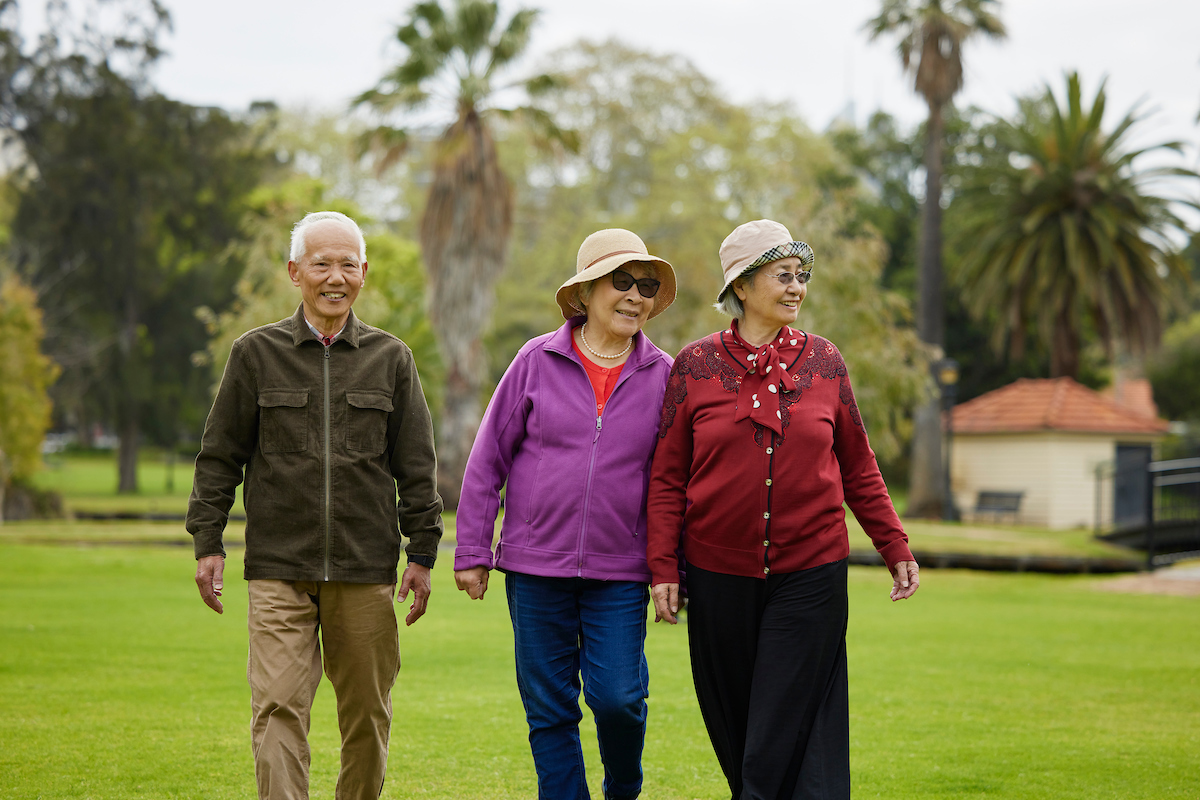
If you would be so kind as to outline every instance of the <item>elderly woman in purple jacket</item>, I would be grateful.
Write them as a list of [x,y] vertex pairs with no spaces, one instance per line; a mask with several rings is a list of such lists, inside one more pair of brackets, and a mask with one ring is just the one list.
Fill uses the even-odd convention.
[[[641,758],[647,714],[648,669],[644,654],[649,580],[645,542],[648,475],[671,358],[640,332],[644,322],[665,310],[675,298],[675,277],[670,263],[649,254],[641,239],[627,230],[607,229],[590,235],[579,249],[575,276],[564,283],[555,296],[567,322],[558,330],[532,339],[518,352],[491,399],[469,457],[457,515],[456,583],[474,599],[483,599],[492,567],[505,572],[505,590],[514,631],[517,682],[526,712],[540,798],[588,798],[578,724],[580,687],[596,721],[606,798],[637,798],[642,784]],[[492,553],[493,531],[505,485],[505,511],[500,539]]]

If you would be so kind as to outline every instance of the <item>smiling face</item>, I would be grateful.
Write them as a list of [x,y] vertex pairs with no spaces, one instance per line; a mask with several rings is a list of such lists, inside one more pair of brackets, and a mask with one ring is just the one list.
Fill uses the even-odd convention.
[[799,308],[807,294],[807,286],[794,280],[785,286],[775,277],[784,272],[795,274],[801,267],[800,258],[793,256],[772,261],[761,266],[753,276],[753,282],[740,279],[735,280],[732,289],[745,307],[745,316],[740,326],[745,331],[761,331],[771,335],[784,325],[789,325],[796,321]]
[[359,242],[355,231],[344,223],[334,220],[321,220],[310,225],[305,232],[305,252],[299,261],[288,261],[288,271],[293,284],[300,288],[306,319],[325,335],[332,335],[340,330],[347,321],[351,307],[365,282],[368,264],[360,258]]
[[[654,307],[655,299],[642,297],[635,282],[626,292],[615,288],[611,273],[595,280],[592,286],[591,297],[584,302],[587,314],[588,328],[587,337],[593,346],[600,344],[606,348],[604,352],[614,352],[624,346],[628,340],[642,328]],[[653,267],[641,262],[630,262],[616,268],[633,276],[634,280],[657,277]]]

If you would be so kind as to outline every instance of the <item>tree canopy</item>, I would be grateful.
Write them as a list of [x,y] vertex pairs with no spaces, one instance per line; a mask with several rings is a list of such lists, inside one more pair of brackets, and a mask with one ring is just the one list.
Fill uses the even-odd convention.
[[[198,304],[222,305],[230,300],[237,271],[222,270],[216,257],[236,234],[245,196],[258,182],[271,159],[257,148],[245,123],[218,109],[194,107],[165,98],[146,85],[140,70],[156,56],[153,26],[136,47],[123,40],[86,39],[67,50],[51,35],[26,59],[14,99],[14,127],[24,161],[13,241],[15,264],[36,290],[46,317],[48,351],[65,369],[56,397],[65,413],[114,425],[120,438],[119,486],[122,491],[136,491],[136,452],[144,433],[163,446],[175,444],[183,427],[196,427],[207,410],[204,375],[191,364],[191,354],[204,346],[206,333],[192,312]],[[134,68],[119,72],[117,64],[135,55],[143,61]],[[152,3],[151,25],[160,8]]]
[[1051,377],[1078,375],[1087,329],[1093,329],[1110,354],[1116,344],[1142,354],[1158,343],[1168,302],[1186,277],[1187,267],[1171,235],[1186,229],[1167,198],[1154,192],[1154,183],[1165,176],[1195,179],[1195,172],[1176,166],[1142,168],[1143,155],[1159,150],[1179,151],[1177,141],[1137,149],[1127,144],[1140,117],[1134,108],[1107,131],[1103,125],[1107,97],[1102,83],[1090,105],[1083,98],[1080,77],[1069,73],[1062,103],[1049,86],[1042,94],[1022,99],[1015,120],[994,119],[980,133],[956,200],[963,213],[960,235],[964,254],[957,276],[972,313],[994,325],[993,346],[1020,355],[1026,331],[1033,327],[1051,354]]
[[577,248],[588,234],[605,227],[626,227],[642,237],[651,251],[673,263],[679,282],[674,306],[647,324],[645,333],[671,354],[692,340],[730,324],[711,307],[722,284],[718,253],[721,241],[739,222],[762,217],[777,219],[816,250],[817,262],[799,325],[830,338],[845,354],[875,447],[883,457],[895,456],[907,434],[905,414],[924,386],[923,351],[908,325],[907,303],[879,285],[885,250],[877,234],[852,223],[860,190],[856,177],[830,144],[784,107],[741,108],[724,100],[711,81],[680,56],[660,56],[611,42],[575,44],[550,58],[549,67],[564,78],[564,88],[545,97],[546,108],[581,135],[579,154],[558,159],[521,146],[515,134],[506,143],[511,163],[523,165],[511,268],[497,287],[499,313],[489,341],[495,379],[524,342],[563,323],[553,297],[558,286],[574,272]]

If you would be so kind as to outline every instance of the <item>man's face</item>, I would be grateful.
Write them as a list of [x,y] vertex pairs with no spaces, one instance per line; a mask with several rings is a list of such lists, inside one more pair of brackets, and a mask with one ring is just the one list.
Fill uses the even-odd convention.
[[368,263],[360,260],[358,239],[353,229],[338,220],[322,220],[311,225],[307,230],[305,239],[306,251],[299,261],[289,261],[288,270],[293,284],[301,289],[306,318],[328,336],[336,332],[345,323],[352,305],[364,284]]

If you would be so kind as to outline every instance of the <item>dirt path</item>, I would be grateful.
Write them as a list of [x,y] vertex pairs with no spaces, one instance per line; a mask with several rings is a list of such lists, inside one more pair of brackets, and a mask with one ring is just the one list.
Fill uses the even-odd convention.
[[1156,571],[1153,575],[1147,574],[1134,575],[1097,582],[1096,588],[1101,591],[1147,594],[1159,594],[1190,597],[1200,597],[1200,566],[1193,562],[1186,564]]

